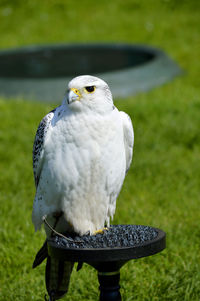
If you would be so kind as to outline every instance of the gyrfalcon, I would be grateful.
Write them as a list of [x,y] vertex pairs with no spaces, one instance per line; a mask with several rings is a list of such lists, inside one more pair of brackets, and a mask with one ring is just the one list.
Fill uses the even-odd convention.
[[[109,226],[115,212],[117,197],[120,191],[126,174],[131,164],[134,138],[132,123],[130,117],[125,113],[120,111],[114,106],[111,92],[106,82],[94,76],[84,75],[74,78],[69,82],[68,89],[60,106],[46,115],[39,125],[35,138],[33,149],[33,166],[36,189],[36,193],[33,206],[32,220],[36,231],[40,228],[44,220],[59,233],[72,232],[82,235],[88,233],[92,235],[105,226]],[[47,286],[48,294],[54,296],[55,300],[63,296],[67,291],[73,263],[67,262],[62,270],[65,270],[64,274],[68,274],[68,279],[62,280],[60,284],[49,280]],[[34,266],[38,265],[46,255],[46,242],[38,254]],[[45,230],[48,237],[53,233],[45,223]],[[52,262],[49,257],[48,268],[48,273],[50,273]],[[60,264],[54,262],[58,271]]]

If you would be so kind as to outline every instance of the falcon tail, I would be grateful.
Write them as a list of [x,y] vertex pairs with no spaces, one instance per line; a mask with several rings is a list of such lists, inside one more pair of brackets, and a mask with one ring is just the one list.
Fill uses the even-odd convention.
[[47,240],[46,239],[43,245],[36,255],[32,266],[33,269],[37,267],[39,265],[47,258],[48,254],[47,244]]

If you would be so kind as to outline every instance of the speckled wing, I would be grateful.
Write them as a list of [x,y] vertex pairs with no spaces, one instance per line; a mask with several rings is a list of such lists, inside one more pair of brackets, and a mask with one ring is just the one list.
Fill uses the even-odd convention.
[[132,159],[133,151],[134,137],[134,133],[132,123],[130,118],[129,115],[122,111],[120,111],[120,114],[123,122],[124,140],[125,149],[126,157],[126,172],[129,170]]
[[44,141],[53,117],[56,109],[54,109],[45,116],[40,123],[37,130],[33,146],[33,168],[35,183],[36,187],[37,187],[39,180],[42,167],[43,156],[44,152]]

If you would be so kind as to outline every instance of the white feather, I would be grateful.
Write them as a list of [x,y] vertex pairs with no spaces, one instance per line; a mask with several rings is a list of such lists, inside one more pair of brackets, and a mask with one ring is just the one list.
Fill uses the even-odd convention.
[[129,169],[131,164],[133,152],[134,138],[134,133],[132,123],[130,118],[129,115],[122,111],[120,113],[122,120],[123,124],[124,136],[124,143],[126,155],[126,173]]

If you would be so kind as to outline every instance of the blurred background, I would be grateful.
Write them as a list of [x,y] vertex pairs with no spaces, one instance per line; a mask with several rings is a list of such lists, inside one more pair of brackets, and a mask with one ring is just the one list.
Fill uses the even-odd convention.
[[[118,199],[116,212],[113,224],[142,224],[160,228],[167,232],[167,249],[159,255],[130,262],[121,269],[121,290],[124,300],[177,300],[199,300],[200,292],[200,254],[199,250],[200,238],[200,213],[199,209],[200,199],[200,176],[199,172],[200,152],[200,137],[199,133],[200,123],[200,86],[199,82],[200,58],[200,2],[196,0],[148,0],[115,0],[105,1],[79,0],[7,1],[0,0],[0,50],[32,45],[44,45],[62,43],[87,43],[98,42],[143,44],[163,49],[184,71],[183,75],[164,85],[155,88],[148,92],[128,97],[125,99],[115,98],[115,105],[130,115],[135,129],[135,141],[133,162]],[[0,300],[44,300],[45,289],[44,274],[45,264],[32,271],[32,262],[45,237],[44,232],[35,234],[31,220],[32,203],[35,191],[32,172],[32,148],[35,132],[42,117],[56,106],[51,103],[35,102],[17,97],[7,99],[1,96],[0,101],[0,248]],[[80,272],[73,271],[69,293],[64,300],[98,300],[98,284],[95,270],[85,265]]]

